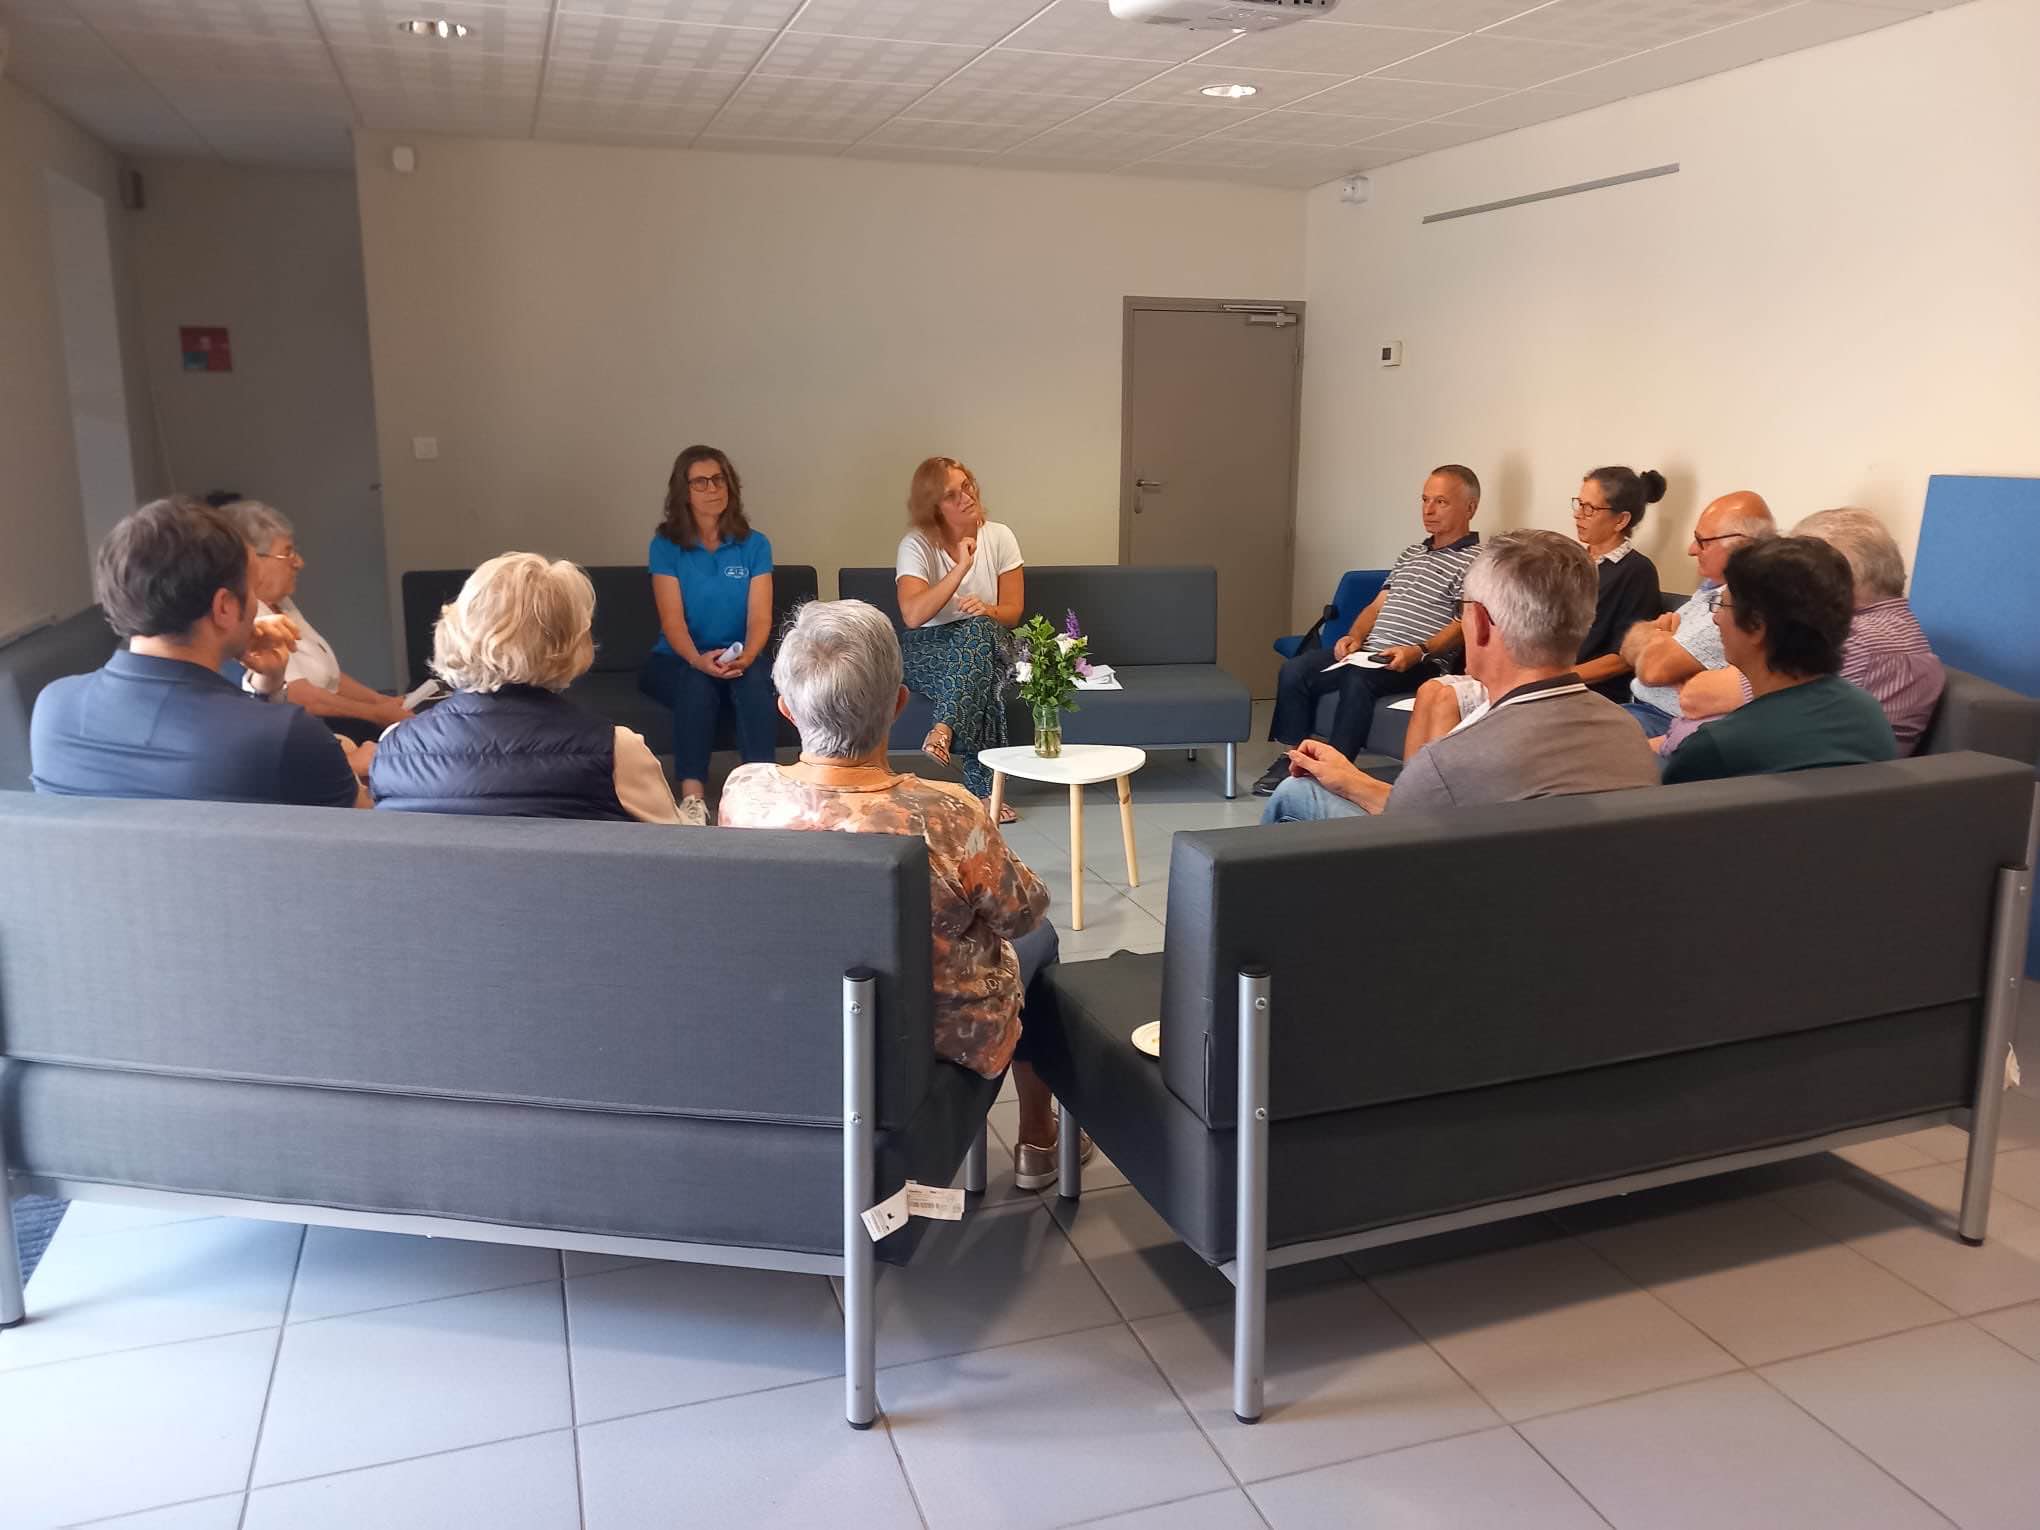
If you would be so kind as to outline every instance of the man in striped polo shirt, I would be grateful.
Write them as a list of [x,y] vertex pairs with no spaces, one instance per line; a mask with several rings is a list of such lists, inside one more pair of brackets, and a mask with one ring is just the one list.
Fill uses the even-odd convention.
[[[1363,750],[1378,698],[1412,692],[1439,672],[1460,643],[1458,611],[1466,573],[1478,551],[1479,537],[1469,529],[1480,499],[1479,479],[1469,467],[1450,463],[1434,470],[1424,482],[1421,511],[1426,538],[1402,551],[1377,597],[1356,617],[1349,631],[1338,639],[1329,658],[1323,648],[1305,650],[1282,664],[1270,737],[1290,749],[1311,736],[1319,699],[1330,692],[1339,698],[1327,740],[1348,758]],[[1285,751],[1253,787],[1255,795],[1269,796],[1289,775],[1289,759]],[[1332,665],[1357,652],[1372,657],[1370,666]]]

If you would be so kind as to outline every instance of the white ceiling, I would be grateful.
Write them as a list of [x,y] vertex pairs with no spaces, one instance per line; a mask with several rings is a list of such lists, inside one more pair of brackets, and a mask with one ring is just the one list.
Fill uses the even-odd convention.
[[[1876,28],[1963,0],[1343,0],[1333,17],[1240,37],[1119,22],[1099,0],[149,0],[0,0],[14,46],[10,74],[117,149],[278,166],[350,167],[352,128],[677,147],[741,149],[1218,179],[1300,188]],[[456,43],[399,36],[396,23],[415,16],[446,17],[474,29]],[[1220,103],[1197,92],[1218,81],[1256,84],[1254,98]]]

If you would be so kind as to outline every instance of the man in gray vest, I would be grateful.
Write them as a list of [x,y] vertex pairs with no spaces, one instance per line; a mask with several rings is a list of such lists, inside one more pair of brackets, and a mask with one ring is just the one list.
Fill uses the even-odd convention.
[[1328,744],[1307,740],[1289,753],[1291,777],[1275,791],[1263,823],[1315,820],[1641,787],[1659,781],[1658,760],[1633,722],[1618,706],[1588,690],[1571,669],[1593,616],[1598,592],[1594,565],[1577,540],[1548,531],[1525,530],[1494,537],[1482,546],[1466,576],[1460,611],[1468,673],[1481,682],[1492,702],[1409,759],[1394,785],[1361,771]]

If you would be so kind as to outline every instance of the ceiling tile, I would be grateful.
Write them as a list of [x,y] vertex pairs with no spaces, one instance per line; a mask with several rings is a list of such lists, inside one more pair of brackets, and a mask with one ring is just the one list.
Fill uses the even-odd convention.
[[118,83],[71,78],[49,87],[38,85],[37,90],[55,109],[86,127],[113,148],[124,151],[202,158],[211,157],[212,149],[167,102],[132,76]]
[[175,34],[104,30],[100,33],[108,45],[151,80],[206,80],[218,82],[301,82],[317,84],[337,84],[331,55],[322,44],[251,37],[233,40],[192,34]]
[[1178,134],[1150,136],[1088,129],[1083,126],[1085,119],[1078,120],[1043,133],[1010,152],[1034,158],[1103,164],[1123,163],[1175,146],[1186,136]]
[[1004,123],[1041,129],[1080,113],[1096,103],[1089,98],[979,89],[958,83],[935,90],[912,108],[918,115],[956,122]]
[[42,90],[61,81],[98,82],[134,89],[138,82],[137,73],[129,62],[107,45],[103,37],[91,27],[72,17],[24,20],[9,12],[7,18],[11,39],[10,74]]
[[1477,30],[1521,13],[1548,0],[1342,0],[1332,18],[1323,25],[1364,24],[1464,32]]
[[807,140],[792,138],[710,136],[705,134],[689,146],[694,150],[819,157],[836,157],[842,153],[845,145],[839,141]]
[[354,100],[364,125],[373,129],[408,132],[427,132],[520,139],[529,137],[534,113],[531,101],[479,94],[459,97],[444,95],[424,99],[399,93],[355,91]]
[[496,54],[437,52],[429,54],[382,48],[354,49],[335,48],[334,53],[351,93],[401,96],[426,104],[439,97],[478,92],[485,94],[535,96],[541,73],[540,60]]
[[1306,109],[1315,112],[1384,117],[1407,121],[1423,120],[1494,99],[1506,93],[1497,88],[1404,81],[1375,76],[1356,80],[1308,98]]
[[1522,89],[1535,86],[1621,56],[1627,49],[1506,39],[1486,33],[1466,37],[1381,71],[1382,77]]
[[[546,48],[551,18],[543,9],[510,9],[473,0],[382,0],[308,0],[326,36],[333,44],[354,47],[407,47],[419,50],[479,51],[542,56]],[[460,39],[415,38],[397,32],[398,22],[423,15],[458,22],[473,29],[469,37]]]
[[1039,154],[1023,150],[1000,155],[991,162],[995,169],[1030,170],[1048,173],[1103,173],[1113,168],[1110,163],[1091,158],[1047,152]]
[[916,87],[753,74],[732,97],[712,126],[716,137],[843,143],[861,138],[923,95]]
[[1013,36],[1010,46],[1030,50],[1175,62],[1189,59],[1231,41],[1226,34],[1139,23],[1116,18],[1100,0],[1057,0],[1052,7]]
[[1233,125],[1239,120],[1239,114],[1230,108],[1213,105],[1195,106],[1127,100],[1105,102],[1088,111],[1078,122],[1088,130],[1185,137],[1200,135]]
[[1033,135],[1036,128],[1005,124],[965,123],[900,117],[884,124],[865,140],[866,144],[993,152],[1013,147]]
[[600,66],[615,71],[618,79],[629,80],[637,70],[702,70],[716,72],[747,72],[761,60],[777,34],[761,29],[740,29],[617,18],[562,14],[559,18],[550,56],[555,69],[562,65]]
[[557,133],[596,134],[610,132],[637,138],[691,139],[707,127],[722,102],[718,99],[700,98],[684,102],[591,100],[552,96],[549,92],[540,107],[537,122],[538,136],[551,136]]
[[1520,128],[1578,113],[1597,104],[1593,98],[1550,90],[1533,90],[1504,96],[1434,119],[1445,123],[1460,123],[1509,130]]
[[989,151],[957,149],[883,143],[874,139],[845,150],[842,157],[851,158],[931,163],[943,163],[980,167],[1003,163]]
[[1248,142],[1317,147],[1348,147],[1402,124],[1384,119],[1290,111],[1270,111],[1227,128],[1201,141],[1206,142]]
[[1128,99],[1212,103],[1213,99],[1199,94],[1205,86],[1232,83],[1255,85],[1256,95],[1238,100],[1220,99],[1214,103],[1231,110],[1264,110],[1286,104],[1344,82],[1345,75],[1284,72],[1228,67],[1200,63],[1183,65],[1156,76],[1126,93]]
[[1468,124],[1447,124],[1433,121],[1395,127],[1368,140],[1368,147],[1409,149],[1414,152],[1429,152],[1492,136],[1504,130],[1492,127]]
[[267,116],[250,115],[225,121],[208,121],[200,125],[204,137],[222,159],[237,164],[298,169],[352,169],[355,160],[349,118],[312,117],[290,112]]
[[977,57],[978,49],[963,45],[916,43],[787,31],[781,35],[759,66],[760,73],[796,76],[847,79],[909,85],[926,89],[940,84]]
[[1336,72],[1351,75],[1365,74],[1454,40],[1456,34],[1450,31],[1398,29],[1305,21],[1291,25],[1235,38],[1202,62],[1315,72]]
[[[557,9],[562,13],[623,16],[639,19],[773,29],[781,28],[799,9],[800,0],[560,0]],[[549,10],[553,0],[521,0]]]
[[747,76],[741,72],[680,69],[633,68],[596,63],[554,61],[544,75],[544,94],[548,100],[556,97],[594,103],[609,101],[623,107],[704,104],[713,107],[724,101]]
[[1162,72],[1168,66],[1162,62],[1086,57],[1064,54],[1029,52],[999,48],[985,54],[959,75],[956,83],[1043,94],[1081,95],[1101,100],[1127,90]]
[[227,39],[246,37],[317,44],[321,37],[303,0],[71,0],[73,12],[82,20],[101,30],[192,35]]
[[1556,90],[1603,102],[1664,88],[1908,19],[1914,13],[1902,9],[1859,3],[1842,4],[1832,0],[1809,0],[1792,8],[1554,81]]
[[792,23],[795,30],[918,41],[989,46],[1029,19],[1041,8],[1042,0],[811,0]]
[[1492,27],[1485,35],[1624,48],[1633,51],[1654,48],[1785,8],[1798,0],[1615,0],[1552,0],[1547,4]]

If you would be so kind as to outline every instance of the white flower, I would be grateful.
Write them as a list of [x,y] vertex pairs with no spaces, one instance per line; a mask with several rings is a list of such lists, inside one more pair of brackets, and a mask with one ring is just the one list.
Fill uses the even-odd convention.
[[1060,635],[1056,640],[1062,651],[1067,652],[1075,647],[1077,640],[1067,635]]

